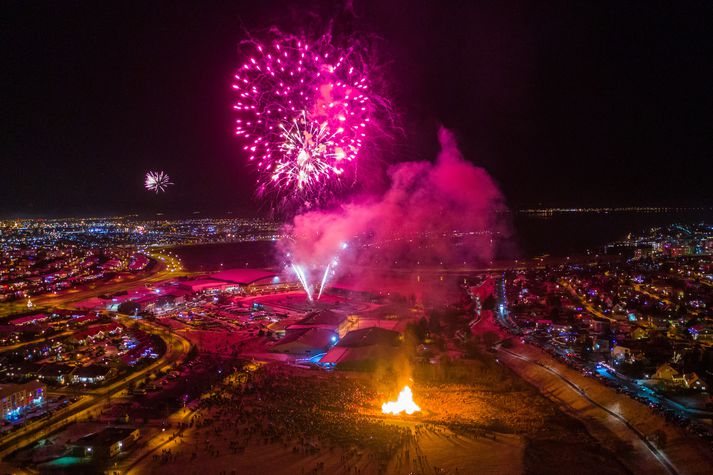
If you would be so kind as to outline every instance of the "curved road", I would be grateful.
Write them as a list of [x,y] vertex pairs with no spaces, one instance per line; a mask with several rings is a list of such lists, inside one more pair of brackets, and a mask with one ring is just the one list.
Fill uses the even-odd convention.
[[[132,320],[138,322],[141,329],[162,338],[166,344],[166,350],[163,356],[148,366],[126,377],[81,398],[75,403],[54,413],[50,418],[33,422],[21,429],[13,432],[0,439],[0,460],[21,447],[28,445],[96,410],[110,398],[124,390],[132,383],[143,378],[152,372],[164,369],[184,360],[191,348],[191,343],[183,337],[174,333],[170,333],[163,327],[146,321]],[[123,323],[127,323],[128,318],[122,317]]]
[[679,473],[669,460],[667,456],[648,440],[646,436],[635,427],[625,418],[621,415],[609,409],[596,401],[589,396],[584,389],[553,368],[531,358],[516,353],[500,347],[498,351],[540,367],[546,371],[554,375],[573,391],[586,400],[594,406],[604,411],[621,422],[640,439],[658,461],[666,470],[670,475],[678,475]]

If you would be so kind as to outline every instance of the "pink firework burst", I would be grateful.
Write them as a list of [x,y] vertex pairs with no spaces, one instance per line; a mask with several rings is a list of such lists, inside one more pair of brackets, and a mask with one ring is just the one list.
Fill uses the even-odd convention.
[[374,120],[374,112],[382,101],[371,89],[368,65],[357,47],[341,48],[334,45],[330,36],[325,36],[314,42],[290,36],[279,36],[274,40],[264,43],[249,41],[244,48],[246,59],[235,75],[233,86],[239,96],[234,107],[240,117],[236,120],[236,134],[245,140],[243,148],[258,171],[258,194],[272,198],[281,205],[293,202],[312,204],[318,202],[327,194],[348,182],[347,177],[354,177],[358,158]]

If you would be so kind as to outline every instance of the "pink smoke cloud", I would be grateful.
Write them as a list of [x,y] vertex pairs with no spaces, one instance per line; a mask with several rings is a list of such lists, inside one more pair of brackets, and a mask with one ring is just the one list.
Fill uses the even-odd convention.
[[394,165],[389,171],[390,187],[383,195],[345,203],[330,211],[311,211],[296,216],[286,231],[293,237],[282,244],[289,261],[304,266],[316,275],[337,257],[339,264],[334,270],[337,275],[354,266],[374,266],[387,267],[397,263],[401,265],[455,262],[482,263],[492,259],[496,250],[498,238],[509,234],[502,211],[506,210],[503,197],[498,188],[486,171],[465,160],[459,150],[453,133],[442,127],[438,134],[441,149],[435,162],[410,162]]

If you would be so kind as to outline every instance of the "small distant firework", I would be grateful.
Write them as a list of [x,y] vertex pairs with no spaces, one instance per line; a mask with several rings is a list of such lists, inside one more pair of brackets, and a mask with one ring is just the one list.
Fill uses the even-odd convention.
[[281,206],[296,202],[313,204],[346,181],[346,175],[354,175],[357,161],[369,128],[374,126],[375,112],[385,101],[372,91],[370,64],[365,59],[365,53],[356,40],[350,42],[348,47],[339,47],[330,35],[326,35],[313,42],[277,33],[274,39],[263,42],[252,40],[244,44],[245,61],[235,75],[233,87],[239,95],[234,107],[239,116],[236,122],[236,134],[245,139],[244,149],[258,170],[258,193],[272,199]]
[[164,192],[169,185],[174,185],[170,181],[170,177],[162,171],[154,172],[150,171],[145,174],[145,188],[150,191],[155,191],[157,194],[159,191]]

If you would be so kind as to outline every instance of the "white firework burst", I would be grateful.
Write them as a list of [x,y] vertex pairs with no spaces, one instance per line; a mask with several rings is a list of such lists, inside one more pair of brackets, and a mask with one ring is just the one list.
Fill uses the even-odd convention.
[[165,191],[168,186],[173,184],[170,180],[170,178],[165,172],[161,171],[156,172],[150,171],[145,174],[145,188],[150,191],[155,191],[156,193]]
[[272,180],[278,186],[291,186],[304,193],[309,193],[311,188],[318,186],[320,182],[342,174],[344,170],[342,161],[347,156],[346,152],[340,145],[337,137],[345,131],[341,127],[334,131],[330,130],[326,121],[321,123],[308,119],[306,113],[302,112],[301,118],[293,120],[288,128],[283,124],[278,125],[282,131],[281,137],[282,141],[278,147],[281,153],[281,157],[275,161]]

